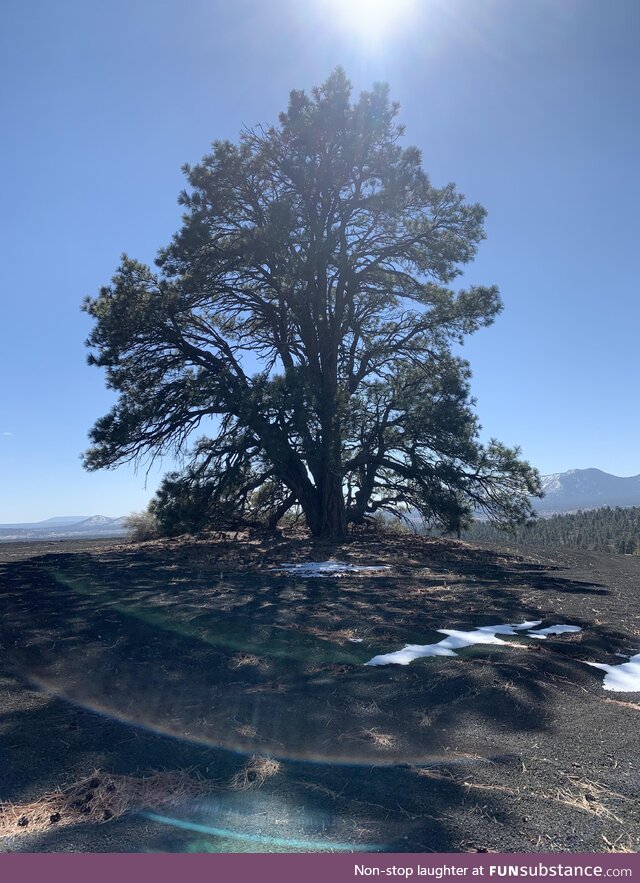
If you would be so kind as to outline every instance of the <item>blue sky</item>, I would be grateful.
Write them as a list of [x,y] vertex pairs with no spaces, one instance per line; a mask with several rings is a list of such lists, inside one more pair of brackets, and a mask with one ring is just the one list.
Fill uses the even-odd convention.
[[339,16],[328,0],[147,0],[88,3],[78,0],[3,0],[0,13],[1,110],[3,123],[2,214],[3,269],[0,332],[0,522],[36,520],[59,514],[124,514],[147,505],[164,467],[85,474],[79,460],[90,427],[114,402],[100,371],[86,366],[83,342],[91,325],[79,309],[82,298],[109,280],[123,251],[148,263],[180,224],[181,164],[198,161],[215,138],[236,139],[241,126],[274,122],[293,88],[309,88],[323,81],[336,64],[343,64],[357,91],[386,79],[407,127],[406,143],[421,147],[425,166],[437,186],[453,180],[469,200],[482,202],[488,210],[487,238],[464,280],[500,285],[506,311],[464,346],[474,373],[473,388],[484,433],[522,447],[525,456],[544,473],[593,466],[621,475],[640,474],[640,414],[638,385],[640,314],[637,275],[640,131],[640,5],[634,0],[418,0],[376,37]]

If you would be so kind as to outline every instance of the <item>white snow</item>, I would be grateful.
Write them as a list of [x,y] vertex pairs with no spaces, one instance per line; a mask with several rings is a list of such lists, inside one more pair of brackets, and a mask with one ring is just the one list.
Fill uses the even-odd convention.
[[628,658],[629,661],[619,665],[613,665],[591,662],[587,662],[586,664],[605,671],[606,673],[603,683],[603,689],[616,692],[640,692],[640,653]]
[[495,636],[499,634],[512,636],[541,624],[542,620],[515,624],[502,624],[481,627],[468,631],[441,629],[437,631],[448,636],[440,642],[424,645],[407,645],[401,650],[392,653],[379,655],[372,658],[366,665],[373,666],[392,664],[406,665],[415,659],[430,656],[457,656],[456,650],[476,644],[483,644],[504,645],[508,643]]
[[581,627],[572,625],[565,625],[561,624],[559,625],[549,626],[547,628],[528,632],[528,636],[540,639],[545,639],[549,635],[557,635],[567,633],[577,633],[581,631]]
[[[445,629],[437,629],[439,633],[444,634],[448,637],[438,643],[423,645],[407,645],[401,650],[373,657],[366,665],[371,666],[394,664],[406,665],[415,659],[430,656],[458,656],[455,651],[469,646],[481,644],[494,645],[502,645],[522,647],[523,645],[501,640],[497,635],[507,635],[512,636],[524,632],[526,637],[545,639],[549,635],[581,632],[581,627],[572,625],[555,625],[539,630],[534,629],[543,622],[539,620],[515,624],[494,625],[481,627],[468,631]],[[634,658],[639,660],[638,668],[640,672],[640,655]],[[607,666],[599,667],[612,668]],[[623,668],[623,666],[613,668]]]
[[384,572],[390,570],[389,565],[355,565],[341,562],[329,561],[321,562],[308,562],[297,564],[282,564],[273,569],[297,575],[309,577],[325,577],[340,576],[353,573],[373,573]]
[[407,645],[401,650],[389,654],[377,655],[370,660],[364,665],[371,666],[375,666],[393,664],[407,665],[415,659],[430,656],[458,656],[452,649],[442,646],[444,641],[429,645]]

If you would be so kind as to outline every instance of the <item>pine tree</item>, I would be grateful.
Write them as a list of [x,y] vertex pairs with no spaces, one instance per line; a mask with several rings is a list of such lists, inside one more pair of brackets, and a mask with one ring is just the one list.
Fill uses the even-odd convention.
[[[157,271],[125,256],[111,283],[83,307],[96,322],[89,339],[90,363],[107,369],[108,385],[120,394],[115,408],[95,424],[85,462],[88,469],[108,468],[146,454],[185,449],[202,420],[218,417],[218,432],[196,444],[189,467],[182,476],[171,476],[160,495],[194,518],[191,496],[208,512],[224,502],[241,513],[252,509],[257,493],[271,523],[292,507],[300,507],[314,536],[342,537],[348,523],[359,523],[380,510],[401,514],[414,507],[429,521],[457,530],[477,507],[502,524],[523,522],[532,514],[528,495],[540,493],[537,473],[499,442],[481,446],[471,400],[468,364],[452,354],[451,344],[493,321],[502,307],[496,287],[475,286],[456,292],[449,287],[483,239],[484,208],[465,202],[452,183],[436,189],[422,169],[420,151],[399,144],[403,131],[385,85],[378,85],[351,103],[351,85],[340,68],[309,95],[295,90],[277,126],[243,131],[238,144],[218,140],[199,165],[184,168],[190,186],[179,198],[185,210],[183,227],[157,258]],[[258,372],[249,370],[250,358],[259,360]]]

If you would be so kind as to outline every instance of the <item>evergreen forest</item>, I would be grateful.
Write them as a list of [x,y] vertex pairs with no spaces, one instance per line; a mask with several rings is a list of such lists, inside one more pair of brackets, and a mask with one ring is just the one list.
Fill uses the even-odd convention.
[[[526,546],[564,547],[590,551],[640,555],[640,507],[605,507],[568,514],[558,514],[548,518],[540,517],[533,522],[516,528],[510,532],[512,541]],[[463,539],[474,541],[504,543],[505,533],[486,521],[476,521],[462,535]]]

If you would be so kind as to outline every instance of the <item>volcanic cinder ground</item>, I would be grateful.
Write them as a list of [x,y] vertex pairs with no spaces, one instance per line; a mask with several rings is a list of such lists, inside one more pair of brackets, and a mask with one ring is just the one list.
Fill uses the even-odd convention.
[[255,531],[135,545],[99,542],[4,544],[0,553],[0,851],[301,851],[320,850],[589,852],[640,848],[639,772],[640,686],[633,677],[640,648],[640,557],[563,553],[543,557],[474,547],[461,542],[405,536],[360,535],[340,546]]

